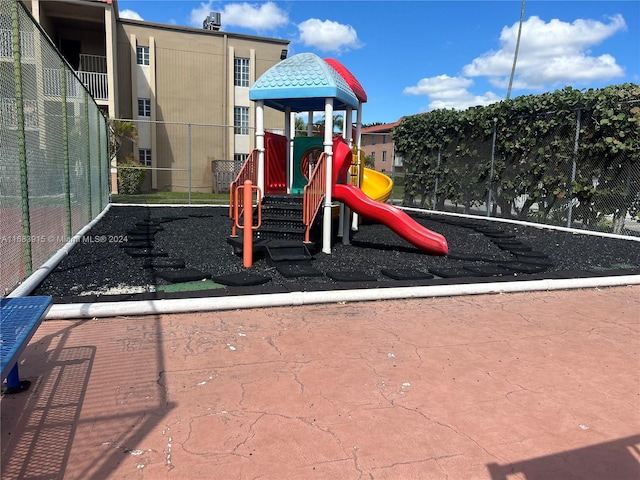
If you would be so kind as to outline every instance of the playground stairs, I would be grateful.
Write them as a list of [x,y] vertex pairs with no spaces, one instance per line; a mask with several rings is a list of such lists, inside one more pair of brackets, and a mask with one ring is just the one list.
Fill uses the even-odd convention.
[[[254,253],[263,253],[270,263],[307,261],[312,259],[312,255],[309,250],[313,245],[304,244],[305,232],[305,226],[303,222],[303,195],[272,194],[264,196],[262,200],[261,225],[255,232],[253,238],[253,247]],[[243,251],[243,241],[242,232],[235,238],[231,238],[227,241],[238,251]],[[254,222],[257,222],[257,212]]]
[[292,240],[304,242],[305,227],[303,220],[303,195],[297,195],[275,194],[277,195],[264,195],[262,202],[262,225],[256,232],[256,238],[266,240]]

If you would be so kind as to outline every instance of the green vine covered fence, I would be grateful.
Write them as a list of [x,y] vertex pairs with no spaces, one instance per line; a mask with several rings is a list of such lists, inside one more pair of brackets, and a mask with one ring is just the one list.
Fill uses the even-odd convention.
[[640,87],[635,84],[624,84],[582,91],[569,87],[550,93],[523,96],[484,107],[471,108],[464,111],[437,110],[404,118],[393,132],[395,150],[403,159],[405,175],[404,203],[442,210],[450,210],[620,233],[635,234],[627,228],[636,221],[640,199]]

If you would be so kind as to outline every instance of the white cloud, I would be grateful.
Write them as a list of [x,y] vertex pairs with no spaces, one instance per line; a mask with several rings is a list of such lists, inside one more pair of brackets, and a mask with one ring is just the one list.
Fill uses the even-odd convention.
[[123,9],[125,10],[119,11],[119,17],[122,18],[136,20],[142,21],[143,19],[138,13],[132,10],[128,9]]
[[[623,67],[619,66],[613,56],[606,54],[595,56],[590,55],[590,49],[618,32],[626,30],[626,25],[621,15],[610,17],[608,23],[586,19],[579,19],[570,24],[556,19],[546,22],[535,16],[523,22],[514,87],[520,89],[543,89],[549,86],[557,86],[587,84],[593,81],[613,79],[624,75]],[[481,76],[487,77],[492,84],[498,87],[506,87],[511,71],[517,37],[518,23],[508,27],[504,27],[500,36],[500,50],[488,52],[475,59],[463,68],[462,73],[466,76],[474,77]]]
[[286,25],[289,21],[287,13],[281,9],[273,2],[267,2],[258,4],[244,3],[230,3],[221,8],[217,8],[213,1],[199,3],[198,7],[193,9],[190,14],[189,23],[193,26],[201,27],[204,20],[212,11],[217,11],[221,13],[221,18],[222,28],[233,27],[237,27],[260,31],[274,30]]
[[430,101],[428,109],[430,110],[443,108],[450,109],[465,109],[471,106],[487,105],[501,100],[498,96],[491,92],[487,92],[482,95],[476,95],[470,92],[469,88],[473,86],[473,80],[465,77],[450,77],[447,75],[441,75],[434,77],[421,79],[416,86],[406,87],[402,93],[413,95],[426,95]]
[[[625,31],[627,27],[622,15],[614,15],[605,22],[587,19],[579,19],[570,24],[556,19],[546,22],[535,16],[523,22],[513,90],[543,91],[559,86],[571,85],[576,87],[623,76],[625,71],[611,54],[592,55],[590,50],[618,32]],[[512,67],[518,28],[518,22],[509,27],[504,27],[500,35],[498,50],[486,52],[463,67],[460,75],[455,77],[444,75],[420,79],[416,85],[404,88],[403,93],[411,95],[425,95],[430,102],[428,109],[445,108],[465,109],[471,106],[486,105],[499,101],[504,97],[489,91],[481,95],[472,94],[473,78],[483,78],[496,88],[506,91]]]
[[347,50],[356,49],[361,47],[356,30],[350,25],[341,24],[337,22],[329,20],[322,21],[316,18],[312,18],[298,24],[299,33],[300,33],[299,39],[306,47],[312,47],[324,52],[335,52],[339,53]]

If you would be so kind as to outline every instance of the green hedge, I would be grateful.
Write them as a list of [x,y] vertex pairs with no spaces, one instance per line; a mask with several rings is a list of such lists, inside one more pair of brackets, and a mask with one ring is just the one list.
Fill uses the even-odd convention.
[[[459,111],[442,109],[404,118],[393,131],[395,151],[403,157],[406,175],[405,200],[434,192],[440,204],[446,200],[469,207],[486,201],[490,184],[495,196],[492,200],[505,211],[510,211],[515,199],[527,197],[520,213],[524,218],[533,215],[529,208],[532,204],[545,205],[545,211],[537,213],[544,216],[570,199],[577,199],[580,204],[577,212],[585,222],[598,222],[593,213],[621,216],[626,213],[640,193],[640,87],[635,84],[622,84],[601,89],[577,90],[570,87],[539,95],[527,95],[485,106]],[[578,148],[576,152],[576,125],[580,126]],[[574,159],[577,167],[572,174]]]
[[141,191],[141,186],[144,180],[146,173],[146,169],[136,162],[123,162],[118,164],[118,194],[129,195],[139,194]]

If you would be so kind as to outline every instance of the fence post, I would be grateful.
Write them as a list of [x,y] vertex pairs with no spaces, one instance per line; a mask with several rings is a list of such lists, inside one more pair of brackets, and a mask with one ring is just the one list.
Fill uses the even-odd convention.
[[581,109],[577,109],[577,113],[575,135],[574,143],[574,147],[572,159],[572,166],[571,179],[569,187],[569,202],[567,223],[567,227],[571,229],[572,223],[573,197],[573,188],[575,181],[576,172],[577,166],[577,160],[579,143],[579,139],[581,124]]
[[60,66],[62,114],[62,137],[63,147],[64,177],[64,188],[66,207],[66,235],[69,239],[72,234],[71,198],[70,185],[70,171],[69,156],[68,133],[67,102],[67,82],[65,64],[61,61]]
[[96,107],[96,116],[97,120],[96,125],[97,130],[96,134],[97,140],[98,164],[97,173],[98,177],[99,199],[99,207],[101,211],[104,207],[103,202],[103,196],[102,173],[102,157],[101,132],[100,109]]
[[495,153],[497,130],[497,118],[494,118],[494,123],[492,143],[491,158],[490,172],[488,189],[487,210],[486,216],[489,217],[491,216],[492,199],[492,192],[494,171],[495,159]]
[[439,186],[439,174],[441,163],[441,149],[439,146],[437,157],[437,172],[435,176],[434,188],[433,199],[433,204],[432,209],[436,211],[437,203],[437,193]]
[[188,125],[188,203],[190,206],[191,202],[192,176],[192,150],[191,139],[192,141],[191,132],[191,122]]
[[27,241],[23,241],[23,252],[26,274],[31,276],[32,270],[32,252],[30,239],[31,235],[30,222],[29,192],[28,185],[28,171],[26,145],[24,106],[23,101],[21,53],[20,33],[19,8],[18,2],[12,2],[12,39],[14,84],[16,104],[16,118],[18,138],[18,151],[20,168],[22,224],[23,235]]
[[87,186],[88,208],[88,214],[89,222],[93,217],[92,213],[93,211],[92,180],[91,161],[91,141],[89,117],[89,95],[86,89],[84,93],[85,113],[85,139],[86,149],[87,171]]

